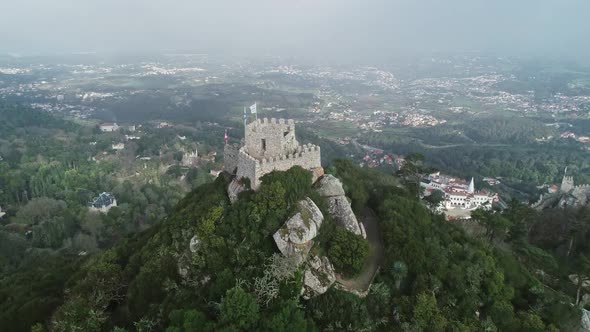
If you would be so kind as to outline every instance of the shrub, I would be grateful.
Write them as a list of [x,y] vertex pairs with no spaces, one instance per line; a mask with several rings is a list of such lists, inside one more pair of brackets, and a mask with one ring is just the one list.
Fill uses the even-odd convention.
[[369,253],[369,247],[368,242],[359,235],[354,234],[342,228],[337,227],[335,231],[329,245],[328,257],[334,266],[336,270],[344,275],[351,276],[358,274],[360,272]]

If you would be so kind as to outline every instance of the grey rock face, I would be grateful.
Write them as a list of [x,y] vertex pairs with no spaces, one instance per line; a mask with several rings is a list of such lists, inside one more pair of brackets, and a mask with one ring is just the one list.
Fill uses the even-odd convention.
[[582,327],[581,331],[588,332],[586,331],[590,331],[590,311],[583,309],[582,310],[582,314],[581,323]]
[[362,235],[360,227],[356,217],[353,212],[349,202],[345,196],[336,196],[334,197],[329,197],[329,208],[330,214],[339,225],[343,227],[347,230],[353,233],[358,235]]
[[191,239],[189,244],[189,248],[192,253],[195,253],[199,248],[201,242],[200,241],[197,236],[198,235],[194,235]]
[[238,179],[233,179],[231,183],[229,185],[227,191],[229,199],[232,204],[236,202],[238,199],[238,195],[242,192],[246,190],[246,188],[241,184],[240,183]]
[[339,179],[330,174],[326,174],[319,180],[317,190],[320,195],[324,197],[341,196],[345,196],[345,192]]
[[329,203],[329,210],[330,214],[337,224],[355,234],[360,235],[366,238],[366,236],[351,208],[350,204],[347,199],[341,181],[332,175],[326,173],[318,182],[316,189],[320,196],[327,198]]
[[326,292],[336,279],[333,266],[326,256],[320,257],[313,255],[308,260],[309,265],[304,274],[302,293],[303,298],[308,299],[322,294]]
[[365,240],[367,237],[365,227],[363,223],[361,222],[357,223],[359,224],[361,233],[361,235]]
[[310,250],[313,245],[313,239],[317,235],[323,221],[323,216],[320,210],[311,199],[307,198],[298,203],[298,212],[285,223],[273,236],[274,240],[282,254],[287,257],[296,257],[298,264],[302,263],[305,259]]

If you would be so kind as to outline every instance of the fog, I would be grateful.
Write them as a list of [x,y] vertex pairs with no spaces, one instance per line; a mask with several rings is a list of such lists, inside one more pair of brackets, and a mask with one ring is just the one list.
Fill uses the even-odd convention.
[[352,0],[167,0],[0,0],[0,53],[32,54],[82,52],[115,52],[130,53],[178,51],[230,55],[288,55],[325,59],[381,59],[397,55],[477,52],[501,55],[536,55],[583,58],[590,55],[590,19],[590,1],[584,0]]

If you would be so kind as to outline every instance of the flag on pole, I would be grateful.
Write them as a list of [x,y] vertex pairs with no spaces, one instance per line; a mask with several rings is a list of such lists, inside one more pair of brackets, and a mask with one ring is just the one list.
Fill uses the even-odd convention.
[[227,144],[229,139],[227,131],[227,129],[225,129],[225,133],[224,138],[225,144]]
[[255,102],[254,104],[250,106],[250,110],[251,114],[256,114],[257,112],[257,107]]

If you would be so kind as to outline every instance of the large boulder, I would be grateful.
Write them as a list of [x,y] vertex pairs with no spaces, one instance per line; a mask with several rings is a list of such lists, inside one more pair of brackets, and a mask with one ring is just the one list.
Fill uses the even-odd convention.
[[337,178],[330,174],[326,174],[320,179],[318,183],[317,190],[320,196],[325,197],[342,196],[346,195],[342,185],[341,181]]
[[355,234],[360,235],[366,238],[366,235],[363,228],[362,228],[353,212],[349,202],[345,195],[342,183],[339,179],[330,174],[325,174],[318,182],[316,188],[319,195],[328,199],[329,205],[329,210],[330,214],[337,224],[342,227]]
[[189,243],[189,248],[192,253],[196,253],[198,250],[200,246],[201,242],[196,234],[191,239]]
[[361,222],[357,223],[359,224],[361,233],[361,235],[365,240],[367,237],[365,227],[363,223]]
[[305,272],[304,275],[302,291],[302,295],[305,300],[325,293],[334,282],[335,282],[336,278],[333,266],[327,257],[323,256],[321,258],[313,254],[308,260],[308,267]]
[[345,196],[335,196],[328,198],[329,204],[329,210],[330,214],[337,224],[349,231],[355,234],[363,236],[358,221],[354,213],[348,200]]
[[232,204],[236,202],[238,200],[238,196],[239,194],[247,189],[240,181],[239,179],[235,178],[234,178],[229,185],[227,191],[229,199]]
[[582,327],[581,331],[586,331],[584,332],[590,331],[590,311],[586,310],[587,309],[582,309],[581,327]]
[[285,223],[273,236],[274,240],[282,254],[287,257],[295,257],[297,264],[303,263],[313,244],[313,240],[318,233],[324,218],[320,210],[311,199],[307,198],[298,203],[298,212]]

